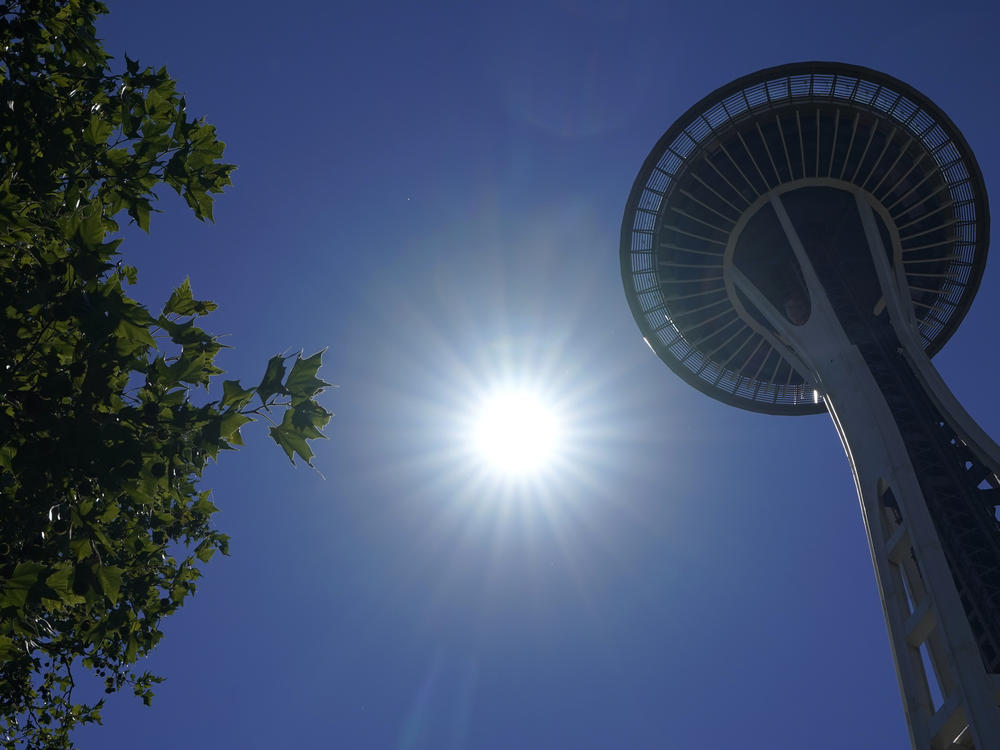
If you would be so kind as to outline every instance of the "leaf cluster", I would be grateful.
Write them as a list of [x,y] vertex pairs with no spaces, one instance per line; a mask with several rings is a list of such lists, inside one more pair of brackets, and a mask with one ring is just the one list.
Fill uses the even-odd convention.
[[128,295],[138,271],[122,263],[115,234],[124,215],[147,232],[160,185],[175,189],[199,219],[212,219],[213,196],[229,184],[232,165],[222,163],[223,147],[212,126],[188,116],[185,103],[165,69],[153,70],[126,58],[124,71],[115,72],[96,35],[95,20],[107,8],[92,0],[27,0],[0,4],[0,688],[0,747],[69,748],[72,727],[99,720],[103,700],[74,699],[75,669],[95,674],[108,694],[127,688],[148,703],[160,678],[133,668],[162,638],[161,623],[195,592],[201,564],[228,548],[228,538],[212,525],[215,506],[199,484],[208,461],[242,443],[241,427],[262,416],[271,422],[271,435],[293,462],[295,454],[311,464],[310,445],[332,416],[315,399],[328,384],[316,377],[323,353],[273,357],[257,386],[226,379],[219,399],[193,398],[223,372],[213,363],[223,345],[200,322],[216,305],[195,298],[187,279],[155,313]]

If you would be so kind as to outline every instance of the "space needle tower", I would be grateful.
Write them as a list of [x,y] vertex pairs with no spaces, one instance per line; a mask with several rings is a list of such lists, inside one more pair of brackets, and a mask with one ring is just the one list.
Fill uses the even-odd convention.
[[662,136],[644,162],[628,199],[621,232],[621,270],[628,302],[646,342],[665,363],[692,386],[727,404],[770,414],[801,415],[828,411],[840,436],[855,479],[914,750],[1000,749],[1000,524],[998,520],[1000,451],[952,395],[930,361],[961,323],[979,286],[988,250],[989,213],[982,175],[969,145],[950,119],[925,96],[897,79],[869,69],[838,63],[806,62],[765,69],[724,86],[694,105]]

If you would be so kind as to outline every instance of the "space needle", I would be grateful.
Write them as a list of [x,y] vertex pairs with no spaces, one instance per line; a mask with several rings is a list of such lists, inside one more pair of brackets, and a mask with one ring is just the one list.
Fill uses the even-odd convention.
[[980,284],[988,250],[989,214],[982,174],[968,143],[946,114],[914,88],[884,73],[842,63],[806,62],[765,69],[725,85],[695,104],[660,138],[641,167],[627,202],[621,233],[621,271],[628,302],[647,345],[690,385],[727,404],[767,414],[830,414],[853,471],[914,750],[1000,749],[1000,491],[1000,450],[956,400],[930,361],[960,325]]

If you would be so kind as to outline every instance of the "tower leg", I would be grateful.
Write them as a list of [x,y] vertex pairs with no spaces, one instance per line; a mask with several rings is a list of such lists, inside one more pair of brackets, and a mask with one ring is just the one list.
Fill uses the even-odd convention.
[[[937,375],[919,344],[909,307],[903,301],[867,199],[858,190],[844,205],[838,221],[857,224],[853,237],[863,246],[840,254],[808,253],[779,194],[770,199],[799,267],[811,308],[807,320],[790,321],[779,300],[771,300],[735,265],[726,269],[731,281],[769,323],[771,343],[824,390],[823,395],[851,465],[858,492],[914,750],[1000,749],[1000,526],[996,521],[998,456],[995,447],[960,407]],[[876,305],[851,284],[865,264],[872,278],[883,295]]]

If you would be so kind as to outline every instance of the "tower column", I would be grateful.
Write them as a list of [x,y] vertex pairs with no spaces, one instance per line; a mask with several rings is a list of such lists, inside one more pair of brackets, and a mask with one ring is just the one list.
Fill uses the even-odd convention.
[[[733,284],[767,323],[759,327],[784,357],[819,385],[850,462],[855,478],[914,750],[940,750],[957,747],[983,749],[1000,748],[1000,711],[997,707],[996,676],[988,674],[989,647],[996,634],[974,631],[968,612],[970,594],[958,588],[975,585],[976,571],[956,570],[955,554],[945,548],[939,533],[942,513],[931,510],[955,499],[931,497],[940,450],[922,463],[914,460],[922,446],[955,445],[945,438],[954,432],[952,417],[932,403],[954,398],[939,394],[943,384],[938,377],[938,399],[933,399],[914,371],[934,370],[922,351],[912,346],[915,336],[897,337],[893,331],[910,326],[869,203],[859,190],[852,191],[855,214],[841,216],[844,223],[857,222],[856,240],[863,237],[865,248],[842,249],[836,257],[849,265],[852,279],[867,260],[883,294],[873,306],[862,290],[841,286],[821,254],[808,252],[779,193],[768,199],[789,246],[808,297],[808,318],[803,321],[789,314],[790,306],[774,298],[776,293],[787,294],[789,285],[776,284],[766,294],[732,261],[725,269]],[[923,358],[920,368],[912,368],[907,360]]]

